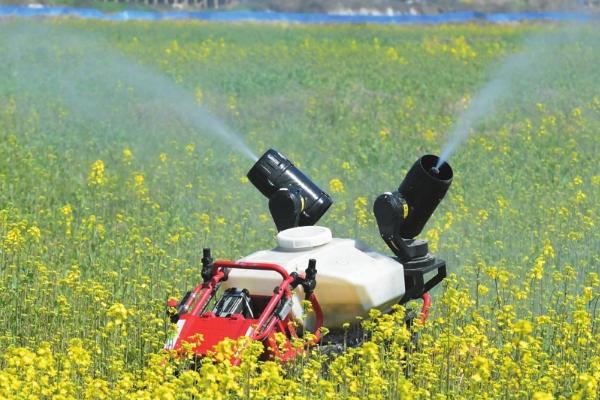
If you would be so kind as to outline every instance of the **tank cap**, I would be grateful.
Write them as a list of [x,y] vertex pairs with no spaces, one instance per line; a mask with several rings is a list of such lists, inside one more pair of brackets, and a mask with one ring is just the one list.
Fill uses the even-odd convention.
[[332,234],[329,228],[318,226],[301,226],[284,230],[278,233],[276,238],[279,246],[285,249],[301,249],[315,247],[329,243],[332,239]]

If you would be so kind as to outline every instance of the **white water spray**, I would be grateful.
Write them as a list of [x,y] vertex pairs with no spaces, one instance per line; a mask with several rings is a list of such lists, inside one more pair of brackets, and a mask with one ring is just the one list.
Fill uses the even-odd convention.
[[2,29],[8,49],[0,54],[0,59],[10,70],[22,91],[34,97],[43,98],[49,94],[59,97],[72,115],[92,121],[104,121],[114,129],[124,131],[140,131],[147,135],[147,141],[151,140],[151,132],[179,131],[210,135],[251,160],[255,162],[258,158],[244,142],[241,136],[233,131],[212,112],[198,104],[193,93],[178,85],[166,75],[139,63],[117,50],[101,36],[87,32],[74,31],[59,25],[43,22],[20,21]]
[[[510,101],[512,106],[533,95],[541,93],[541,89],[548,90],[557,82],[559,77],[565,73],[562,69],[566,64],[578,61],[561,59],[561,46],[571,46],[583,43],[593,47],[598,46],[587,40],[584,35],[589,27],[581,26],[563,26],[552,32],[538,33],[528,38],[519,52],[508,56],[497,66],[491,75],[492,77],[472,98],[467,108],[459,117],[448,134],[448,138],[436,166],[438,168],[448,159],[467,138],[478,124],[496,110],[499,103]],[[575,79],[562,76],[563,79]]]
[[523,71],[534,62],[536,55],[527,48],[518,53],[507,57],[500,65],[493,74],[493,78],[486,83],[475,95],[471,100],[467,108],[459,117],[451,129],[447,142],[442,151],[437,164],[435,168],[440,168],[456,150],[467,138],[475,124],[487,116],[494,108],[498,101],[507,95],[510,91],[514,76]]

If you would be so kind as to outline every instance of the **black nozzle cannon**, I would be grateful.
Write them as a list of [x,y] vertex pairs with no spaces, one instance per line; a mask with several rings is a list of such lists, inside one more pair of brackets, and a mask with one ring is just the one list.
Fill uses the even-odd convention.
[[398,188],[398,192],[405,201],[408,206],[408,212],[405,218],[399,232],[403,238],[413,238],[420,234],[430,217],[444,197],[452,182],[453,175],[453,171],[449,164],[445,162],[438,167],[437,166],[439,159],[436,155],[425,155],[415,162]]
[[[432,155],[425,155],[415,162],[400,185],[397,191],[384,193],[376,199],[373,209],[381,236],[392,251],[396,254],[397,258],[404,266],[405,286],[405,292],[399,304],[421,297],[446,277],[446,262],[436,258],[428,252],[427,241],[414,238],[421,232],[432,214],[445,195],[452,181],[453,175],[452,168],[446,162],[440,163],[439,157]],[[436,275],[425,281],[425,275],[437,270]]]
[[384,193],[376,199],[373,208],[381,236],[395,254],[404,262],[410,261],[417,257],[424,257],[427,253],[427,242],[413,239],[420,234],[432,214],[445,195],[452,181],[453,175],[452,167],[445,162],[438,166],[439,158],[433,155],[425,155],[415,162],[400,185],[397,191]]
[[248,172],[247,176],[250,181],[265,197],[269,198],[269,208],[277,228],[279,231],[294,227],[314,225],[333,203],[331,197],[314,183],[291,163],[285,156],[273,149],[268,149]]

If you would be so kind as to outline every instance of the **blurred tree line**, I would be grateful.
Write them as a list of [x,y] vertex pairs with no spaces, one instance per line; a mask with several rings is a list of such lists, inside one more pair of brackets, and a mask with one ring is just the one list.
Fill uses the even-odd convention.
[[339,12],[418,13],[436,13],[469,10],[485,12],[526,11],[571,11],[600,8],[600,0],[205,0],[201,1],[197,0],[0,0],[0,4],[16,4],[66,5],[76,7],[93,7],[102,9],[141,8],[213,8],[219,3],[219,8],[281,11],[290,12]]

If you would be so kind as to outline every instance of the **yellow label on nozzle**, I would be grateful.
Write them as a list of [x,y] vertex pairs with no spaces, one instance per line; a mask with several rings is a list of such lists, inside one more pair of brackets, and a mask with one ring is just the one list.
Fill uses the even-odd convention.
[[406,219],[409,213],[409,207],[407,203],[403,203],[403,218]]

